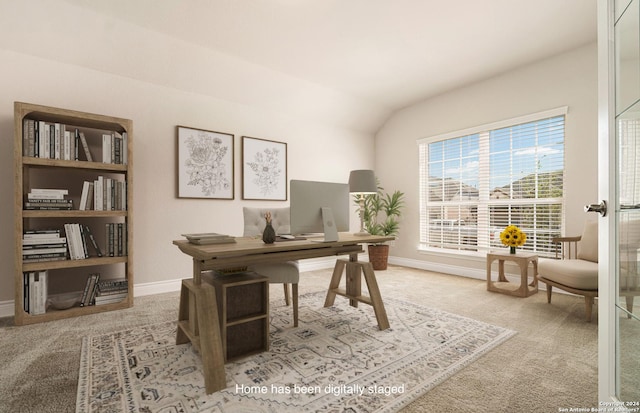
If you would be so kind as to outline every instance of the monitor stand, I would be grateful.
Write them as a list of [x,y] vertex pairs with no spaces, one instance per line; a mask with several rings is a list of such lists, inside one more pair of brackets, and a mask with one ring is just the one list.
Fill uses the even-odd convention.
[[321,210],[324,232],[324,239],[313,240],[316,242],[334,242],[338,241],[338,233],[333,216],[332,209],[328,207],[322,207]]

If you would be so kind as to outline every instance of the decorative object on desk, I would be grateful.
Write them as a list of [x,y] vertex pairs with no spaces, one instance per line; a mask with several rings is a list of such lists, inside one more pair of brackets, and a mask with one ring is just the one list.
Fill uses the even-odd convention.
[[360,231],[353,234],[357,236],[364,236],[369,235],[365,228],[364,205],[365,207],[365,195],[372,195],[377,193],[378,189],[376,181],[374,170],[354,170],[350,172],[349,181],[349,191],[355,196],[359,207],[360,227]]
[[246,200],[287,200],[287,143],[242,136],[242,183],[242,198]]
[[199,245],[216,244],[235,243],[236,241],[234,237],[225,234],[211,233],[196,233],[192,234],[182,234],[190,243]]
[[178,198],[234,199],[234,135],[225,133],[177,126],[178,146]]
[[267,244],[271,244],[275,242],[276,236],[275,230],[274,229],[272,225],[271,212],[267,212],[265,215],[266,226],[263,232],[262,238],[263,242]]
[[176,322],[145,325],[114,333],[84,337],[78,382],[76,411],[91,413],[99,411],[181,411],[186,406],[192,406],[191,412],[244,411],[292,412],[343,411],[346,405],[354,412],[392,412],[400,410],[513,336],[514,331],[450,313],[395,299],[386,299],[392,329],[381,331],[374,329],[375,315],[371,309],[350,307],[348,301],[342,300],[327,309],[323,307],[325,291],[300,296],[300,321],[303,328],[293,329],[288,309],[280,299],[270,306],[270,351],[226,363],[227,388],[209,395],[205,392],[201,359],[190,344],[175,345]]
[[[395,191],[391,194],[384,192],[384,188],[377,185],[377,192],[370,194],[354,194],[354,200],[358,207],[358,211],[363,218],[365,230],[372,235],[397,236],[399,229],[399,221],[404,205],[404,193],[398,190]],[[388,261],[389,247],[387,244],[368,244],[369,259],[373,266],[374,270],[386,270]]]
[[526,234],[520,230],[520,228],[514,225],[508,225],[500,234],[501,242],[505,245],[509,247],[510,254],[516,254],[516,247],[524,245],[526,241]]

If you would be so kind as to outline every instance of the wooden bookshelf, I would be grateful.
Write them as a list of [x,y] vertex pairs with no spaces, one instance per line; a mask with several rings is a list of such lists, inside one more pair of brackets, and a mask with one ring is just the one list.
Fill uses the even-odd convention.
[[[131,120],[115,117],[20,102],[14,102],[14,176],[15,300],[15,325],[24,325],[131,307],[133,303],[133,150],[133,124]],[[126,278],[128,284],[127,297],[119,302],[101,305],[76,306],[62,310],[47,309],[43,314],[31,314],[25,307],[25,293],[24,272],[47,271],[49,289],[70,293],[78,290],[78,286],[83,286],[90,273],[104,270],[108,271],[107,278]],[[66,259],[55,261],[23,261],[23,235],[26,230],[57,229],[63,234],[65,223],[79,223],[91,229],[103,254],[100,258],[94,251],[83,259]],[[68,130],[82,131],[89,145],[93,161],[88,161],[81,146],[76,153],[65,154],[57,152],[41,156],[33,156],[25,146],[26,138],[22,127],[31,121],[62,125]],[[84,181],[95,179],[99,176],[105,176],[124,185],[121,196],[126,200],[126,209],[94,210],[79,210],[78,205]],[[26,195],[32,188],[55,188],[68,189],[70,197],[73,201],[72,210],[25,210]],[[105,224],[121,224],[123,229],[121,240],[126,247],[126,252],[121,255],[108,256]],[[110,133],[124,138],[118,144],[117,158],[103,160],[102,143],[103,135]]]

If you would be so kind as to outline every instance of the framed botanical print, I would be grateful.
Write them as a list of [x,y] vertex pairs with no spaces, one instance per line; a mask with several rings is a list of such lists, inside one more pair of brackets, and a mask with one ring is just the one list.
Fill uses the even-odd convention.
[[242,136],[242,198],[246,200],[287,200],[287,143]]
[[180,126],[177,126],[178,160],[178,198],[187,198],[234,199],[234,135],[230,134]]

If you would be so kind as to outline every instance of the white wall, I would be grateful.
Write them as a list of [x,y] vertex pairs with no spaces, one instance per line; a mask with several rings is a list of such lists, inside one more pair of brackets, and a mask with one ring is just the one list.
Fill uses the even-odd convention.
[[391,251],[397,262],[429,268],[448,268],[461,265],[463,274],[478,275],[484,271],[484,259],[475,257],[466,259],[445,254],[426,254],[417,252],[419,238],[418,139],[455,131],[563,106],[569,107],[566,119],[565,154],[565,178],[566,234],[580,234],[585,219],[593,219],[582,212],[583,205],[597,201],[597,50],[595,43],[562,55],[521,68],[473,85],[466,86],[399,111],[392,116],[376,135],[376,172],[386,190],[398,189],[406,193],[407,206],[401,226],[400,234]]
[[[242,235],[242,206],[284,206],[287,202],[242,201],[240,162],[241,139],[243,135],[288,143],[288,178],[347,182],[350,169],[372,168],[374,160],[373,134],[346,128],[341,120],[331,123],[325,115],[318,119],[298,113],[285,113],[279,104],[272,110],[261,101],[239,103],[189,91],[185,91],[132,78],[0,48],[0,137],[0,193],[5,194],[0,200],[0,263],[0,305],[13,300],[14,276],[13,205],[13,101],[22,101],[132,119],[134,126],[134,267],[135,284],[189,277],[191,273],[191,260],[171,244],[181,233],[211,231]],[[235,134],[235,200],[197,200],[176,198],[176,124]],[[298,104],[317,106],[322,94],[309,88]],[[242,85],[244,79],[240,73],[232,82]],[[352,227],[358,227],[355,212],[352,217]],[[215,64],[209,71],[210,76],[216,76]],[[290,86],[282,79],[283,90]]]

